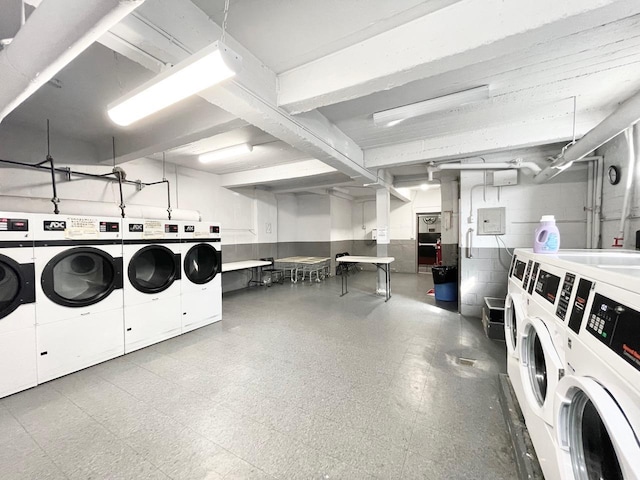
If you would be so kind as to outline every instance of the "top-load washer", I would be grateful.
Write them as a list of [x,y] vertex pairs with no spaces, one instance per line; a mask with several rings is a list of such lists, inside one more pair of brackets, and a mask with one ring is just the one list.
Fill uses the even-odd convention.
[[37,381],[36,368],[35,305],[35,278],[33,258],[33,225],[28,214],[8,212],[0,212],[0,398],[36,385]]
[[182,275],[181,281],[182,333],[222,320],[222,302],[221,269],[222,262],[221,251],[220,225],[215,222],[181,222],[181,237]]
[[122,241],[121,222],[119,218],[52,215],[35,215],[34,222],[36,289],[36,323],[38,379],[40,383],[124,354],[124,341],[122,309],[123,305]]
[[181,313],[180,282],[182,269],[181,264],[179,225],[178,221],[125,218],[123,222],[123,253],[125,273],[124,294],[125,348],[127,353],[153,344],[180,334],[182,326]]

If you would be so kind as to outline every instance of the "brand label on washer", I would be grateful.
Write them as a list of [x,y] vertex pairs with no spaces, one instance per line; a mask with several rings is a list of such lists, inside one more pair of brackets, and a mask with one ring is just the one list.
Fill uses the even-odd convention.
[[193,233],[195,230],[195,226],[193,225],[185,225],[184,228],[184,232],[187,233]]
[[136,223],[134,224],[129,224],[129,232],[143,232],[144,230],[144,226],[145,225]]
[[43,222],[43,226],[44,230],[49,231],[64,231],[66,228],[66,221],[57,221],[46,220]]

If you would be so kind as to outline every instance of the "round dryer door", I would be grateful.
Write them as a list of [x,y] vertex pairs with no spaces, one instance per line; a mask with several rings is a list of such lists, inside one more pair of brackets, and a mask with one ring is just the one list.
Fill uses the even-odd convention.
[[105,252],[99,249],[90,247],[79,247],[64,251],[52,258],[44,268],[41,279],[43,291],[50,300],[57,304],[70,307],[83,307],[97,303],[106,297],[121,284],[119,268],[116,266],[115,259]]
[[640,448],[633,432],[623,412],[608,392],[594,380],[583,377],[564,377],[558,385],[558,400],[556,404],[557,428],[560,462],[566,468],[566,477],[578,480],[620,480],[640,477]]
[[564,367],[543,321],[535,317],[526,317],[522,325],[521,352],[521,365],[524,390],[529,405],[532,410],[549,424],[553,425],[553,395],[559,380],[564,374]]
[[192,282],[196,284],[204,284],[210,282],[216,275],[221,267],[220,262],[220,253],[212,246],[205,243],[192,246],[185,255],[184,264],[184,269],[186,277]]
[[23,265],[4,255],[0,255],[0,319],[6,317],[18,308],[22,303],[32,303],[34,298],[34,293],[33,264]]
[[128,270],[128,277],[131,284],[140,292],[152,294],[161,292],[169,288],[175,280],[179,278],[179,259],[176,265],[177,256],[168,248],[161,245],[150,245],[139,250],[135,253],[129,263]]

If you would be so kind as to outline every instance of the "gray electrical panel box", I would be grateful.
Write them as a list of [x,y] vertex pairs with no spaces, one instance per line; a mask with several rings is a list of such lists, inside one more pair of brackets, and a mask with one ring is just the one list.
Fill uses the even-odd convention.
[[505,207],[497,207],[495,208],[482,208],[478,209],[477,232],[478,235],[504,235],[506,232],[506,211]]

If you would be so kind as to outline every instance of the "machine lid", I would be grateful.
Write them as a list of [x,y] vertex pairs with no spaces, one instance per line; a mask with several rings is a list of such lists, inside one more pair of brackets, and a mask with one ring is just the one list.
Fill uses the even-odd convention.
[[640,464],[637,459],[640,454],[640,447],[626,417],[610,394],[599,384],[592,379],[583,377],[567,377],[562,380],[558,387],[559,396],[562,400],[556,410],[556,415],[559,420],[558,437],[561,455],[568,456],[575,480],[586,480],[640,478]]
[[206,243],[201,243],[191,247],[186,254],[184,260],[184,269],[186,277],[192,282],[196,284],[204,284],[210,282],[221,269],[220,253],[213,247]]
[[20,264],[8,256],[0,255],[0,321],[14,311],[21,305],[27,303],[33,303],[35,298],[34,283],[34,268],[32,263],[28,264]]
[[91,247],[79,247],[66,250],[53,257],[44,268],[41,278],[41,283],[44,294],[56,304],[69,307],[85,307],[99,302],[108,296],[113,290],[122,286],[122,279],[121,258],[116,259],[103,250]]
[[147,293],[152,294],[161,292],[167,289],[172,285],[174,281],[180,278],[180,255],[175,253],[167,247],[160,245],[149,245],[138,250],[131,259],[128,266],[128,277],[130,282],[134,288],[143,293]]

